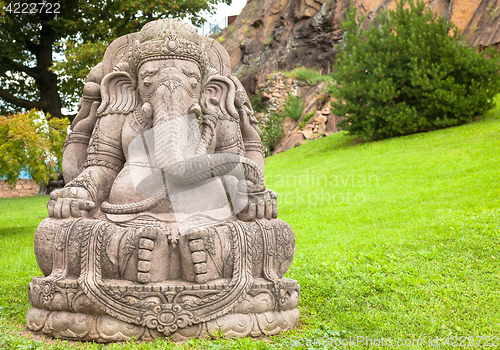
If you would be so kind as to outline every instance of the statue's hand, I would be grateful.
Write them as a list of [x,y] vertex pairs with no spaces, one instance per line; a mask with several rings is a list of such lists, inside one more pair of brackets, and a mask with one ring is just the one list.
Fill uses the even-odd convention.
[[86,190],[80,187],[68,187],[53,191],[50,195],[50,199],[47,206],[49,217],[53,217],[57,219],[73,217],[75,218],[82,217],[89,217],[90,211],[94,209],[96,205],[93,201],[90,200],[90,197]]
[[74,123],[73,131],[86,134],[91,135],[97,120],[97,110],[101,102],[94,102],[91,104],[86,101],[75,118]]
[[278,214],[277,195],[274,191],[267,189],[263,191],[254,193],[248,193],[248,203],[244,209],[240,211],[237,215],[240,220],[247,221],[253,221],[253,220],[266,218],[267,219],[277,218]]

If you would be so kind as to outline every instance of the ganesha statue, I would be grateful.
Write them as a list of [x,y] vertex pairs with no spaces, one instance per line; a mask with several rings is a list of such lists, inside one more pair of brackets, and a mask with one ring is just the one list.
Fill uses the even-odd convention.
[[37,228],[34,240],[35,255],[43,276],[33,278],[29,286],[30,309],[26,315],[29,330],[63,339],[105,342],[167,338],[177,341],[209,336],[221,332],[230,337],[272,335],[295,327],[298,322],[299,286],[296,281],[283,277],[294,259],[295,240],[292,228],[278,217],[277,194],[265,187],[263,145],[250,102],[240,81],[230,74],[229,56],[220,43],[199,34],[189,25],[173,19],[164,19],[147,23],[141,31],[118,38],[108,48],[102,60],[89,74],[63,153],[63,170],[66,186],[51,193],[47,207],[49,216]]

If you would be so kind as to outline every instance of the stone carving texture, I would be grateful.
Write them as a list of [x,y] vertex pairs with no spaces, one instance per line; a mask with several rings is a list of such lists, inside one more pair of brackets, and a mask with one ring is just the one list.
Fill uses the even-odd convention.
[[48,205],[49,217],[40,224],[35,233],[35,255],[43,276],[33,278],[29,288],[29,299],[32,306],[27,315],[28,328],[33,331],[66,339],[106,342],[123,341],[130,339],[147,340],[165,337],[180,341],[195,337],[205,337],[220,331],[231,337],[271,335],[297,326],[300,289],[296,281],[283,277],[294,259],[295,239],[293,231],[287,223],[278,219],[277,194],[265,187],[263,148],[251,105],[239,80],[231,75],[227,52],[214,40],[199,35],[188,25],[172,19],[149,22],[140,32],[120,37],[110,45],[101,63],[92,70],[85,85],[79,111],[65,145],[63,163],[66,186],[52,193]]

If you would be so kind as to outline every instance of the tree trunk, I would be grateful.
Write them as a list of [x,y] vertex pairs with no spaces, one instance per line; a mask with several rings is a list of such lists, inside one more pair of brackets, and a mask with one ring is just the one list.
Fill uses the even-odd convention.
[[61,110],[61,100],[58,92],[57,79],[57,75],[53,72],[49,70],[52,65],[53,46],[55,39],[54,31],[53,28],[42,20],[42,28],[40,34],[40,41],[39,50],[37,55],[37,69],[39,70],[40,78],[35,81],[40,90],[40,100],[41,108],[45,113],[49,113],[54,117],[60,118],[63,117]]
[[58,92],[57,81],[57,77],[55,73],[48,71],[42,72],[43,81],[39,84],[41,93],[40,97],[40,101],[42,106],[42,110],[46,113],[49,113],[53,117],[61,118],[64,117],[61,111],[61,100]]

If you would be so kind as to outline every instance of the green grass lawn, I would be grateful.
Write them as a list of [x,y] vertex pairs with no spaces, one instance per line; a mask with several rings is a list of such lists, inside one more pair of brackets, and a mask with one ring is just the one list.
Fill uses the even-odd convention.
[[[307,340],[328,337],[346,341],[350,338],[422,339],[467,336],[474,337],[483,336],[500,337],[500,120],[496,111],[484,120],[444,130],[376,142],[355,145],[354,139],[338,133],[266,159],[267,186],[280,194],[280,218],[290,223],[295,230],[297,245],[295,260],[287,276],[298,280],[301,286],[301,321],[298,329],[278,337],[239,340],[191,341],[182,347],[201,349],[287,349],[299,341],[307,346]],[[33,234],[37,225],[46,214],[47,196],[15,199],[0,199],[0,327],[7,330],[0,337],[0,348],[34,349],[38,347],[64,348],[71,345],[64,342],[47,345],[18,336],[24,326],[24,315],[29,306],[27,299],[27,286],[31,276],[40,275],[33,252]],[[177,346],[160,340],[152,344],[112,344],[108,349],[163,349]],[[96,344],[78,345],[89,349],[103,347]],[[458,348],[450,345],[438,348]]]

